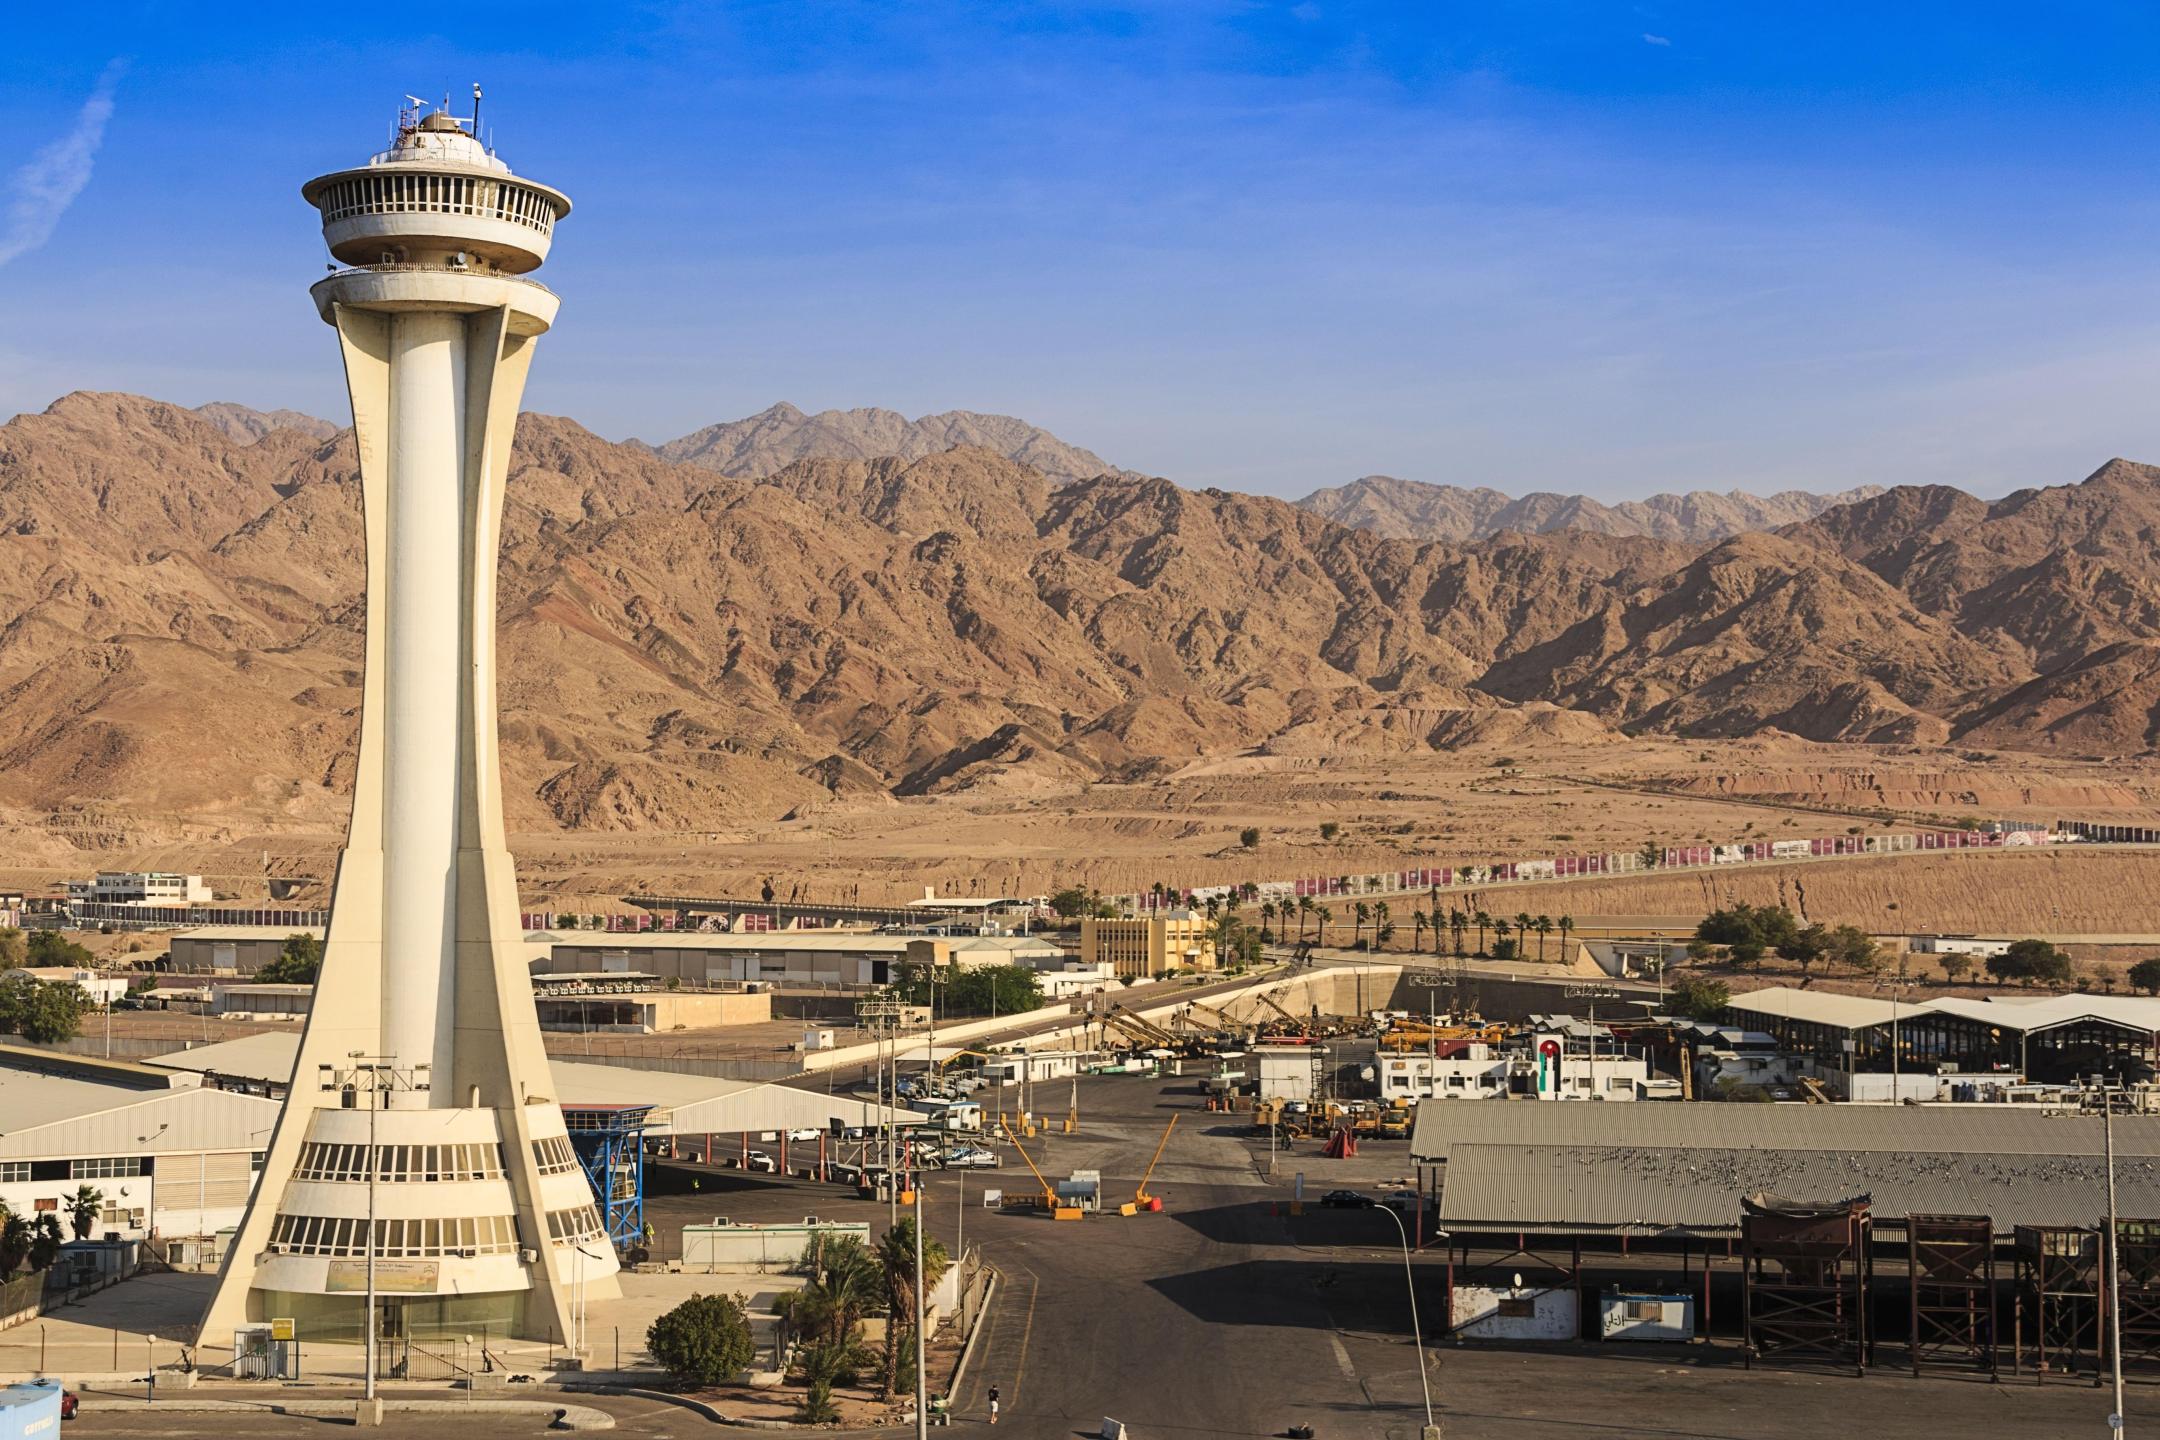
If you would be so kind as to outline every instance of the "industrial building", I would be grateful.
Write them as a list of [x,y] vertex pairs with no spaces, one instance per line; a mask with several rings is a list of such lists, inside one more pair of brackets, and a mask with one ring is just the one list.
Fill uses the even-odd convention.
[[2067,1082],[2092,1073],[2110,1073],[2127,1080],[2151,1079],[2160,1051],[2160,999],[2079,993],[1983,998],[1939,998],[1915,1002],[1777,987],[1731,997],[1719,1020],[1773,1035],[1782,1049],[1814,1060],[1827,1072],[1888,1072],[1894,1069],[1972,1077],[2013,1075]]
[[127,1239],[211,1235],[239,1223],[280,1107],[270,1100],[203,1087],[195,1076],[177,1074],[159,1079],[144,1067],[113,1067],[115,1073],[130,1072],[130,1084],[15,1068],[19,1057],[11,1054],[0,1074],[0,1199],[19,1216],[56,1213],[67,1229],[68,1207],[82,1185],[102,1193],[94,1237]]
[[[1410,1146],[1415,1163],[1433,1168],[1441,1229],[1574,1235],[1738,1235],[1742,1195],[1763,1191],[1812,1199],[1871,1195],[1878,1226],[1907,1213],[1988,1215],[2006,1237],[2015,1225],[2087,1225],[2105,1211],[2102,1121],[2098,1116],[2045,1113],[2017,1106],[1647,1105],[1592,1111],[1570,1106],[1432,1106],[1420,1106]],[[2120,1211],[2129,1215],[2160,1215],[2160,1117],[2132,1116],[2114,1120]]]
[[325,932],[321,926],[294,927],[233,925],[215,925],[182,930],[167,937],[170,970],[184,973],[250,975],[277,959],[292,934],[305,934],[320,942]]
[[737,990],[724,991],[671,988],[652,975],[626,972],[599,973],[552,973],[533,976],[534,998],[542,1030],[647,1034],[767,1022],[772,1016],[770,992]]
[[1119,978],[1157,978],[1174,969],[1214,969],[1214,954],[1208,935],[1208,921],[1194,913],[1177,913],[1130,919],[1083,917],[1080,929],[1080,961],[1084,965],[1108,964]]
[[[651,1106],[642,1129],[649,1136],[734,1136],[810,1126],[825,1128],[836,1118],[848,1126],[877,1125],[889,1116],[909,1123],[921,1118],[911,1112],[826,1092],[761,1081],[739,1080],[550,1058],[552,1084],[565,1108]],[[275,1030],[156,1056],[148,1065],[200,1076],[205,1083],[282,1087],[290,1084],[299,1036]]]

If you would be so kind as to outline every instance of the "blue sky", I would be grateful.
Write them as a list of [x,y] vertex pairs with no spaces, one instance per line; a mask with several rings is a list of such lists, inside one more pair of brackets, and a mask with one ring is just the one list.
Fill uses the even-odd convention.
[[2159,13],[2136,5],[1410,4],[804,4],[439,6],[380,11],[116,4],[18,15],[0,52],[0,118],[19,158],[0,169],[0,416],[84,387],[344,413],[334,348],[303,292],[325,260],[299,182],[378,149],[400,94],[488,89],[485,113],[511,166],[568,191],[577,204],[543,276],[566,300],[528,390],[528,406],[576,417],[607,437],[660,440],[773,403],[1018,413],[1121,464],[1197,484],[1293,495],[1365,473],[1624,498],[1670,489],[1948,482],[1985,494],[2076,479],[2115,453],[2160,462],[2160,251],[2154,244]]

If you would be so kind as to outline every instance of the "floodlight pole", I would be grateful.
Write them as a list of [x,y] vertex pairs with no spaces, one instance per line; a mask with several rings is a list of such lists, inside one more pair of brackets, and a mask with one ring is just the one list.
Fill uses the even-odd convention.
[[2122,1364],[2120,1294],[2121,1268],[2118,1257],[2119,1237],[2114,1152],[2112,1140],[2112,1103],[2107,1082],[2103,1075],[2100,1086],[2103,1115],[2103,1131],[2106,1172],[2107,1234],[2104,1252],[2107,1266],[2107,1291],[2110,1329],[2110,1353],[2113,1389],[2113,1410],[2109,1418],[2109,1427],[2117,1436],[2123,1433],[2125,1420]]
[[[1391,1207],[1383,1205],[1372,1207],[1387,1215],[1397,1228],[1405,1267],[1406,1285],[1413,1328],[1413,1338],[1418,1360],[1426,1421],[1421,1440],[1439,1440],[1440,1430],[1434,1418],[1429,1376],[1418,1314],[1408,1232],[1399,1214]],[[1435,1238],[1446,1238],[1446,1232],[1436,1232]]]

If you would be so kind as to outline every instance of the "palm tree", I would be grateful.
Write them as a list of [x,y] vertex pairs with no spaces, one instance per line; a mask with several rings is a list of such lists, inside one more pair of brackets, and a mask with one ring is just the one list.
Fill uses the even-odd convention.
[[1459,906],[1450,906],[1447,919],[1448,927],[1452,935],[1454,955],[1458,958],[1464,957],[1464,940],[1468,925],[1468,913]]
[[1494,934],[1494,949],[1498,950],[1507,940],[1512,927],[1509,921],[1504,917],[1492,917],[1491,921]]
[[1426,911],[1422,908],[1413,910],[1413,954],[1422,953],[1422,938],[1423,932],[1428,922],[1428,916]]
[[1302,895],[1297,898],[1298,926],[1298,939],[1302,943],[1306,931],[1308,919],[1311,915],[1315,907],[1310,895]]
[[1262,902],[1259,911],[1261,916],[1264,936],[1270,939],[1274,939],[1272,927],[1277,911],[1273,901]]
[[66,1202],[75,1238],[79,1240],[88,1240],[95,1228],[97,1218],[104,1199],[102,1191],[90,1185],[81,1185],[73,1197]]
[[1471,918],[1478,932],[1477,954],[1487,954],[1486,933],[1494,924],[1493,916],[1482,909],[1478,909]]
[[30,1251],[33,1240],[32,1226],[24,1216],[8,1211],[0,1214],[0,1280],[11,1278],[22,1265]]
[[1571,932],[1575,927],[1575,923],[1570,915],[1564,914],[1558,918],[1556,925],[1561,937],[1564,954],[1566,949]]
[[[1375,902],[1373,909],[1375,928],[1376,949],[1385,947],[1388,939],[1392,937],[1391,912],[1390,905],[1384,900]],[[1388,932],[1383,936],[1382,931]]]
[[1371,907],[1364,901],[1360,900],[1353,903],[1352,909],[1353,917],[1353,949],[1359,948],[1363,929],[1371,916]]
[[1554,922],[1550,916],[1541,914],[1534,919],[1534,927],[1539,937],[1539,961],[1544,962],[1546,951],[1546,939],[1554,930]]
[[1326,944],[1325,932],[1328,924],[1332,918],[1332,912],[1330,908],[1324,905],[1316,905],[1312,907],[1316,923],[1317,943],[1324,948]]
[[1514,918],[1514,926],[1515,932],[1518,937],[1518,950],[1523,942],[1525,944],[1532,929],[1532,917],[1526,912],[1519,912]]
[[[883,1272],[888,1310],[885,1330],[883,1392],[889,1400],[897,1390],[899,1345],[902,1330],[915,1312],[917,1276],[915,1267],[916,1221],[911,1215],[887,1231],[877,1246],[877,1259]],[[921,1280],[925,1287],[934,1287],[950,1262],[943,1244],[926,1234],[923,1238],[923,1269]]]

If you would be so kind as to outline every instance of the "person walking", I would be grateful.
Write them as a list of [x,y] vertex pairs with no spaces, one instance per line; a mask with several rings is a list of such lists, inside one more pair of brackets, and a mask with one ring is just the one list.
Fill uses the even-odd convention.
[[991,1385],[988,1391],[989,1424],[994,1425],[998,1424],[1000,1409],[1000,1393],[997,1386]]

